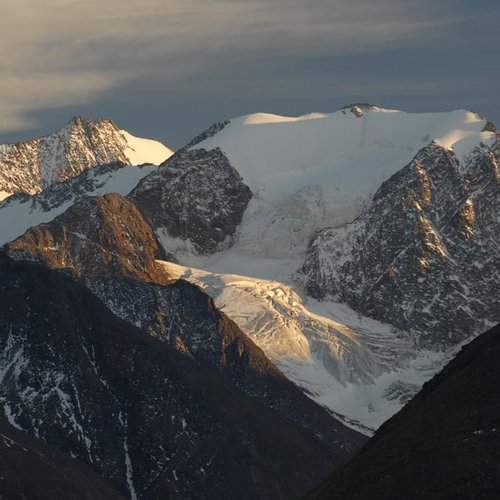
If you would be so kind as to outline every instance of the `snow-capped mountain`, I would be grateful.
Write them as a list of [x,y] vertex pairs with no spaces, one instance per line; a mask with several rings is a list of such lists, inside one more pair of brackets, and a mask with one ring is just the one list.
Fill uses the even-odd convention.
[[[295,118],[263,114],[249,115],[214,125],[140,182],[130,195],[155,229],[166,251],[174,255],[181,266],[179,276],[202,285],[281,370],[315,399],[352,423],[373,430],[392,414],[455,352],[459,342],[480,332],[500,315],[494,292],[498,285],[499,251],[494,235],[498,208],[497,169],[498,136],[493,125],[470,111],[413,114],[356,104],[331,114],[313,114]],[[457,282],[455,299],[469,304],[477,320],[468,323],[461,333],[446,339],[433,329],[434,323],[444,326],[451,314],[443,294],[449,284],[445,279],[436,298],[428,293],[417,301],[407,322],[394,320],[401,311],[397,295],[385,295],[379,314],[329,287],[317,277],[351,261],[368,245],[364,263],[368,272],[362,300],[370,304],[377,267],[400,243],[407,241],[429,252],[437,239],[430,212],[436,212],[444,225],[456,221],[453,251],[462,256],[452,265]],[[363,225],[377,236],[371,241],[363,232],[351,247],[351,239],[340,250],[334,241],[327,250],[312,255],[318,244],[308,245],[319,230],[348,231],[371,212],[374,216]],[[490,277],[459,269],[472,263],[479,246],[493,275],[488,290],[480,291],[481,283]],[[417,192],[414,220],[421,221],[420,229],[399,220],[396,212],[404,197],[412,205],[412,190]],[[409,289],[418,290],[422,277],[409,261],[397,270]],[[425,280],[431,287],[433,271],[445,275],[449,268],[429,265]],[[189,208],[171,222],[168,215],[176,204]],[[418,333],[426,327],[430,342],[420,342]],[[199,227],[209,228],[213,220],[216,231],[206,237]],[[476,206],[473,199],[484,187],[487,191]],[[473,224],[476,228],[477,246],[469,235]],[[470,193],[471,201],[457,189],[461,186]],[[472,201],[476,223],[468,206]]]
[[121,129],[109,119],[92,120],[84,117],[75,117],[63,128],[57,132],[44,137],[28,141],[0,145],[0,195],[2,199],[18,192],[36,194],[54,183],[66,180],[96,166],[114,162],[120,162],[131,165],[138,165],[146,163],[159,164],[172,155],[174,152],[160,142],[136,137]]
[[[458,349],[460,342],[481,332],[490,322],[500,319],[498,297],[500,254],[495,236],[498,231],[498,135],[493,125],[470,111],[416,114],[383,109],[369,105],[354,105],[330,114],[313,114],[296,118],[257,114],[215,124],[146,176],[141,176],[135,189],[128,183],[123,191],[149,221],[171,262],[163,264],[169,277],[181,277],[202,287],[288,378],[305,390],[306,394],[355,427],[369,433],[398,410]],[[69,206],[56,203],[53,215],[44,211],[45,222]],[[8,205],[0,205],[0,220]],[[31,202],[23,201],[25,210]]]

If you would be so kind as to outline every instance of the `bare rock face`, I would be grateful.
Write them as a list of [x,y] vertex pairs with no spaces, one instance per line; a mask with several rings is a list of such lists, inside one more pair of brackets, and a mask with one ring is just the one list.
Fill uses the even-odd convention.
[[122,196],[114,193],[98,197],[84,197],[51,222],[30,228],[26,233],[4,247],[6,252],[18,260],[25,259],[37,261],[53,269],[67,269],[77,276],[87,275],[102,276],[126,276],[163,284],[169,280],[163,269],[156,264],[155,259],[166,257],[156,238],[152,229],[132,203]]
[[408,331],[415,332],[424,345],[447,346],[485,330],[489,324],[500,321],[500,250],[498,239],[500,232],[500,179],[499,172],[500,154],[498,146],[476,148],[461,165],[452,153],[434,143],[419,152],[413,161],[384,183],[376,193],[372,202],[360,217],[346,228],[328,228],[320,231],[310,244],[301,273],[309,293],[316,297],[335,296],[365,314]]
[[[209,151],[203,149],[181,150],[164,163],[158,170],[146,176],[130,194],[129,198],[135,203],[157,233],[166,231],[168,237],[183,240],[193,245],[196,251],[201,254],[208,254],[221,250],[231,237],[242,220],[243,214],[252,195],[251,191],[220,149],[217,148]],[[163,245],[168,249],[168,241]]]

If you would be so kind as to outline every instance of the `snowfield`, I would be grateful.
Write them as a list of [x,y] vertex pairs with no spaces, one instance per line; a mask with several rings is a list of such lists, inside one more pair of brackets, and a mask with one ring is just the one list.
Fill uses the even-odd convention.
[[257,198],[276,207],[290,205],[289,209],[313,220],[322,218],[329,225],[341,225],[353,220],[382,183],[408,163],[421,148],[434,141],[446,148],[454,150],[459,160],[476,145],[495,136],[492,132],[481,132],[488,121],[474,113],[462,110],[444,113],[430,113],[414,114],[374,107],[364,108],[357,106],[352,109],[345,109],[329,114],[312,114],[295,118],[261,113],[235,118],[214,136],[192,147],[210,149],[218,147],[223,151]]
[[136,137],[124,130],[118,130],[123,137],[126,145],[124,152],[130,162],[131,165],[153,164],[158,165],[165,161],[174,154],[174,151],[157,141],[149,139]]

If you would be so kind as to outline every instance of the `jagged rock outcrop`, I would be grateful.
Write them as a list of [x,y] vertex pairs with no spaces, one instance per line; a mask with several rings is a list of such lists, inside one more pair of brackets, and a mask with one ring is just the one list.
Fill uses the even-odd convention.
[[229,120],[226,120],[222,122],[217,122],[213,124],[204,131],[198,135],[194,137],[191,141],[182,148],[184,150],[191,148],[196,145],[215,135],[226,127],[230,122]]
[[497,326],[464,347],[457,357],[429,382],[425,384],[420,393],[396,415],[384,424],[358,455],[304,497],[309,500],[365,500],[450,500],[492,500],[500,497],[500,399],[498,388],[500,381],[500,368],[498,362],[500,354],[500,327]]
[[54,269],[67,269],[77,276],[87,275],[106,276],[127,276],[163,284],[169,280],[162,267],[157,265],[155,259],[166,257],[150,226],[144,219],[133,203],[120,195],[113,193],[99,197],[84,197],[51,222],[30,228],[24,235],[5,245],[5,251],[18,260],[23,259],[34,260]]
[[348,111],[355,115],[355,116],[359,118],[363,116],[367,110],[377,110],[382,109],[377,106],[373,104],[367,103],[354,103],[340,108],[345,115]]
[[337,457],[347,457],[364,443],[366,437],[344,426],[323,408],[311,400],[294,384],[287,379],[267,358],[264,354],[238,327],[234,322],[216,308],[212,298],[195,286],[183,280],[179,280],[168,286],[160,286],[128,279],[87,277],[84,282],[116,315],[138,326],[197,362],[218,373],[228,382],[275,411],[294,424],[322,440]]
[[485,330],[489,324],[500,321],[500,248],[497,236],[500,232],[500,180],[499,171],[500,153],[498,144],[491,146],[479,146],[461,164],[454,154],[434,143],[420,151],[411,163],[382,184],[362,216],[345,228],[327,228],[317,234],[310,245],[301,273],[309,293],[318,298],[332,296],[347,303],[362,313],[416,334],[418,339],[425,345],[441,347],[453,345],[469,336]]
[[66,180],[99,165],[117,162],[126,164],[137,163],[155,163],[160,157],[162,162],[171,155],[172,151],[158,142],[137,138],[118,128],[114,122],[108,119],[93,120],[82,117],[74,117],[64,128],[53,134],[29,141],[0,145],[0,190],[7,195],[19,192],[31,194],[36,194],[54,183]]
[[212,253],[223,248],[234,233],[242,218],[252,193],[241,177],[219,148],[208,151],[203,149],[181,150],[166,162],[156,171],[150,174],[142,180],[129,196],[157,232],[164,235],[164,247],[169,251],[171,244],[168,238],[176,238],[186,241],[193,246],[195,251],[202,254]]
[[335,460],[320,442],[299,430],[273,412],[226,384],[221,377],[130,324],[117,318],[89,291],[68,276],[27,262],[15,262],[0,254],[0,369],[3,378],[0,387],[0,399],[13,423],[88,464],[123,494],[136,498],[214,498],[269,499],[294,497],[334,465]]

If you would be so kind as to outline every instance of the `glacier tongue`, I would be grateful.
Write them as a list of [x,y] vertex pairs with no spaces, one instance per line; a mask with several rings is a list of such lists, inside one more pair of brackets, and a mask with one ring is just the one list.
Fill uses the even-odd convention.
[[201,287],[214,298],[216,305],[238,324],[278,367],[310,397],[327,408],[346,424],[368,435],[397,411],[414,394],[427,379],[440,369],[447,355],[424,350],[415,355],[415,346],[410,335],[380,322],[361,316],[346,305],[333,302],[319,302],[304,297],[296,285],[272,280],[204,271],[167,262],[161,263],[172,276],[185,279]]

